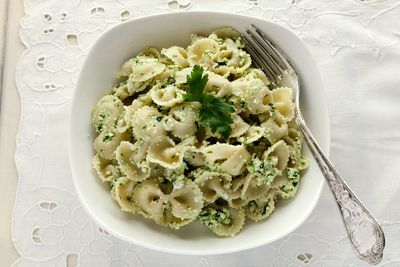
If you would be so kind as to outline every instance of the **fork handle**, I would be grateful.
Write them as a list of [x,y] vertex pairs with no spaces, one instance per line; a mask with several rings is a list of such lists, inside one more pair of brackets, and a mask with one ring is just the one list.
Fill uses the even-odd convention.
[[324,154],[309,130],[300,112],[296,110],[296,122],[311,152],[328,183],[335,197],[341,213],[343,221],[355,252],[359,258],[371,264],[377,264],[381,261],[385,244],[385,239],[383,231],[381,227],[377,221],[366,208],[343,180],[333,166],[325,154]]

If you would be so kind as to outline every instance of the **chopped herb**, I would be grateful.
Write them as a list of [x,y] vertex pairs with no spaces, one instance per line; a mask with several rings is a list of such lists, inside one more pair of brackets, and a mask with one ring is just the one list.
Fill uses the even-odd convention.
[[107,112],[102,112],[98,115],[100,118],[100,120],[104,120],[109,117],[110,117],[110,114]]
[[164,184],[168,183],[168,180],[163,177],[159,177],[158,180],[160,183],[160,184]]
[[255,202],[257,201],[250,201],[245,207],[247,211],[254,215],[261,215],[261,216],[265,215],[270,208],[268,205],[260,206]]
[[113,140],[115,136],[115,134],[113,133],[108,133],[106,134],[105,134],[103,138],[103,142],[107,142]]
[[218,131],[223,138],[228,138],[232,130],[231,125],[233,122],[231,115],[232,112],[234,112],[234,108],[229,104],[225,103],[223,99],[218,98],[210,94],[204,92],[205,87],[208,81],[208,76],[207,74],[203,76],[203,68],[197,65],[193,69],[193,70],[190,76],[187,76],[187,82],[190,88],[190,92],[186,93],[184,96],[184,100],[191,102],[200,102],[202,105],[199,115],[199,122],[201,126],[209,126],[213,132]]
[[238,53],[240,58],[243,59],[247,57],[249,55],[244,51],[243,50]]
[[251,173],[255,173],[258,174],[257,179],[258,185],[266,184],[270,184],[274,179],[276,176],[281,174],[281,171],[276,167],[278,162],[278,158],[276,157],[269,157],[266,159],[262,160],[255,154],[254,153],[250,161],[247,166],[247,170]]
[[270,103],[269,106],[271,109],[269,112],[270,116],[274,116],[275,114],[276,108],[274,104],[272,103]]
[[139,66],[143,65],[143,62],[141,60],[137,59],[135,59],[134,64],[138,66]]
[[288,173],[288,178],[289,180],[293,180],[293,182],[298,182],[300,179],[300,174],[299,170],[298,170],[295,168],[289,168],[287,169]]
[[199,214],[199,221],[204,225],[210,228],[213,228],[220,224],[228,225],[232,223],[232,218],[230,212],[227,208],[221,208],[205,207]]
[[203,55],[204,57],[211,58],[213,53],[211,52],[213,51],[207,50],[203,53]]
[[103,129],[104,125],[102,124],[100,124],[95,127],[97,133],[100,133]]

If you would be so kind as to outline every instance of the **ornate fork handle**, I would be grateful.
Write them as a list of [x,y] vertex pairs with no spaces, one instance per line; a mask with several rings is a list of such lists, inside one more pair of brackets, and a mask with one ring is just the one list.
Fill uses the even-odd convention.
[[382,228],[376,220],[365,207],[342,179],[329,160],[324,154],[312,135],[299,111],[296,111],[296,122],[303,135],[305,140],[309,147],[312,154],[319,166],[323,174],[327,180],[334,195],[341,212],[343,220],[353,248],[359,258],[371,264],[378,264],[382,258],[385,244],[385,238]]

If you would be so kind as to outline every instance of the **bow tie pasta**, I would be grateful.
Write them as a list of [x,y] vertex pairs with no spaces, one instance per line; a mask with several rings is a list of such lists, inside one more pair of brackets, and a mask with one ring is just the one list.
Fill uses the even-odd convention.
[[[257,222],[265,219],[273,213],[277,201],[294,197],[300,184],[302,174],[308,167],[308,159],[302,155],[303,140],[294,122],[295,114],[291,88],[272,86],[262,71],[253,67],[250,56],[245,50],[239,34],[230,28],[219,28],[208,36],[192,35],[190,44],[186,47],[173,46],[159,50],[155,48],[147,48],[123,64],[117,78],[117,82],[110,92],[99,100],[93,110],[92,119],[93,126],[98,135],[94,142],[95,155],[93,159],[93,167],[101,181],[109,184],[112,198],[118,203],[122,211],[141,215],[160,225],[178,229],[196,220],[218,236],[234,236],[243,228],[246,218]],[[201,66],[207,78],[203,88],[205,94],[216,98],[233,107],[233,113],[229,113],[231,130],[226,136],[199,122],[199,116],[203,104],[199,101],[185,101],[189,88],[187,80],[196,66]]]

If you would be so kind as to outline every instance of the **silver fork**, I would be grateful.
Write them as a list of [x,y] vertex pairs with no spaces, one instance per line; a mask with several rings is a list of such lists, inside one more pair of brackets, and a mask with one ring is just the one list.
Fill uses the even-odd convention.
[[257,67],[262,69],[272,83],[277,86],[283,82],[290,82],[292,87],[295,101],[295,121],[320,169],[328,182],[341,212],[342,218],[344,223],[353,248],[359,258],[371,264],[378,264],[382,258],[385,244],[385,238],[382,228],[376,220],[343,180],[335,169],[314,138],[306,124],[300,110],[299,98],[300,96],[300,87],[299,78],[293,66],[278,46],[273,43],[262,31],[252,24],[251,26],[242,36],[246,49],[252,57],[254,63]]

